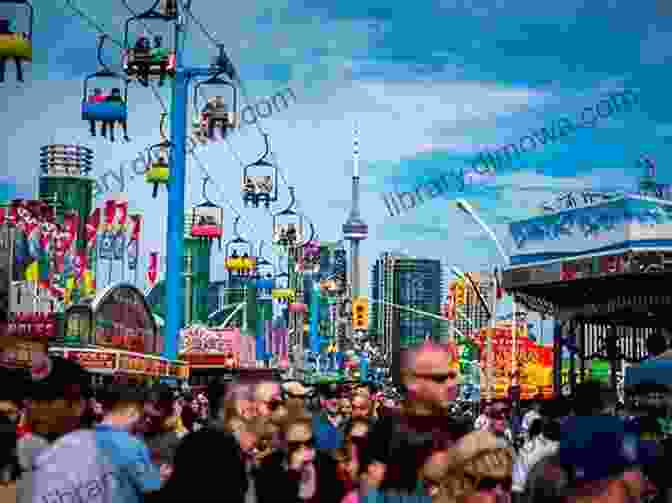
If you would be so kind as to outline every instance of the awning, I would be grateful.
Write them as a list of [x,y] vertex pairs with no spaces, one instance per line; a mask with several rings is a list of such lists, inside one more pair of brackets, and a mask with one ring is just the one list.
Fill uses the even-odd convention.
[[672,386],[672,350],[669,350],[664,353],[656,357],[647,360],[638,365],[627,367],[625,375],[625,386],[631,387],[639,384],[650,383],[661,384],[667,386]]

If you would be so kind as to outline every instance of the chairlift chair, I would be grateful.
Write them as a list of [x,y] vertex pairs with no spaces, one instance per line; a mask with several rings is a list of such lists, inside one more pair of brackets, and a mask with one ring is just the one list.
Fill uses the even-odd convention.
[[304,232],[303,225],[303,216],[295,211],[294,208],[296,201],[294,187],[289,187],[290,196],[291,200],[287,208],[273,215],[273,242],[281,251],[287,252],[299,246],[303,245]]
[[24,6],[27,10],[27,32],[11,31],[11,27],[12,19],[0,19],[0,58],[7,59],[15,59],[18,61],[32,61],[32,46],[34,23],[34,8],[28,0],[0,0],[0,5],[5,4],[13,4],[17,6]]
[[310,220],[306,218],[307,221],[311,230],[311,234],[310,237],[301,247],[297,248],[297,272],[318,273],[320,269],[320,261],[321,257],[319,241],[316,238],[316,234],[314,226]]
[[288,304],[295,301],[296,293],[295,289],[289,288],[289,274],[285,272],[275,275],[275,281],[274,288],[272,291],[272,298],[277,301],[283,304]]
[[223,234],[223,230],[224,210],[209,199],[206,192],[206,187],[210,177],[206,176],[203,181],[202,194],[204,201],[196,206],[192,209],[192,215],[191,236],[196,238],[215,239],[221,241]]
[[[100,70],[86,77],[83,83],[82,110],[82,119],[89,122],[93,122],[92,132],[95,137],[95,122],[101,122],[105,125],[110,125],[113,129],[116,122],[121,123],[124,128],[125,140],[129,141],[126,131],[126,126],[128,115],[128,87],[129,81],[126,77],[111,70],[102,60],[102,49],[107,35],[102,35],[99,40],[97,55]],[[91,84],[91,81],[97,81],[101,79],[109,79],[117,82],[120,87],[111,87],[110,93],[106,94],[97,84]],[[93,94],[89,95],[89,88],[94,88]],[[110,139],[114,141],[113,132]]]
[[270,203],[278,201],[278,168],[266,160],[267,157],[270,153],[268,134],[264,134],[265,148],[264,154],[256,161],[244,167],[242,181],[242,190],[243,202],[246,207],[251,203],[257,209],[262,201],[266,208],[270,208]]
[[[226,139],[228,133],[238,127],[238,92],[236,84],[231,80],[220,78],[227,73],[223,70],[212,77],[196,84],[193,91],[194,109],[198,121],[193,124],[197,126],[195,132],[198,137],[202,139],[204,137],[211,142],[216,140],[215,129],[219,128],[222,140]],[[223,86],[231,88],[231,104],[227,103],[223,96],[217,95],[209,99],[205,98],[201,90],[202,86]],[[201,108],[200,104],[204,99],[205,105]]]
[[160,130],[160,134],[162,138],[162,142],[152,146],[147,149],[148,160],[145,175],[145,181],[153,185],[153,192],[152,197],[156,198],[158,194],[158,189],[159,185],[168,185],[170,177],[170,155],[172,147],[172,143],[168,140],[164,130],[166,115],[164,112],[161,116]]
[[156,10],[162,0],[155,0],[154,4],[149,10],[128,19],[125,24],[123,60],[123,68],[128,77],[137,79],[145,87],[149,87],[149,80],[159,80],[159,86],[163,85],[166,78],[173,78],[176,70],[176,60],[175,51],[160,46],[157,42],[163,42],[163,37],[159,40],[155,37],[155,47],[151,48],[151,43],[146,35],[140,36],[132,47],[129,38],[129,29],[132,23],[143,22],[150,20],[161,20],[167,22],[176,21],[177,15],[176,10],[174,17]]
[[234,222],[234,226],[233,230],[234,238],[225,244],[225,268],[230,272],[231,277],[246,278],[252,279],[256,268],[256,259],[253,255],[253,247],[251,242],[241,237],[238,231],[238,224],[241,216],[237,216]]

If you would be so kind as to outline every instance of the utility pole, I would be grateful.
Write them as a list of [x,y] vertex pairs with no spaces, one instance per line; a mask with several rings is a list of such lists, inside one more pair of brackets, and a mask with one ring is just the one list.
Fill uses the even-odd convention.
[[[170,150],[170,177],[168,187],[168,209],[166,247],[167,252],[166,275],[166,289],[165,300],[175,306],[184,306],[183,270],[184,266],[184,225],[186,154],[188,93],[191,80],[198,77],[211,77],[226,70],[223,64],[227,60],[222,47],[216,64],[208,68],[186,68],[183,63],[183,42],[184,30],[182,17],[179,13],[174,27],[175,73],[172,89],[172,100],[170,114],[170,128],[172,148]],[[184,325],[184,310],[178,307],[174,309],[166,309],[166,315],[164,357],[170,360],[177,360],[179,333]]]
[[494,387],[494,362],[493,343],[492,338],[496,330],[497,322],[496,312],[497,308],[497,283],[495,279],[495,275],[493,272],[493,277],[491,285],[491,294],[490,321],[486,339],[486,393],[485,395],[487,400],[492,400]]

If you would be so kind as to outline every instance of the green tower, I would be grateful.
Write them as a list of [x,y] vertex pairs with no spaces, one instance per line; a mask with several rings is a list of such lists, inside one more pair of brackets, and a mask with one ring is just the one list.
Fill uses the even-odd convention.
[[41,166],[42,174],[39,180],[39,198],[55,207],[58,221],[62,223],[64,214],[71,211],[76,212],[79,217],[77,248],[83,250],[86,246],[86,221],[93,209],[93,190],[95,182],[93,178],[88,175],[92,168],[93,154],[92,150],[82,146],[72,145],[49,145],[41,148]]
[[185,324],[197,323],[206,324],[208,316],[208,289],[210,281],[210,266],[212,242],[207,239],[185,236],[184,244],[185,262],[185,297],[186,309]]

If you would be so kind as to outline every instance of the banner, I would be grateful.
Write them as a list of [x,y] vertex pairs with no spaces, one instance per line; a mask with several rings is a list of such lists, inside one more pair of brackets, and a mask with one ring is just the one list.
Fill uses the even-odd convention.
[[585,207],[569,209],[516,222],[509,224],[509,232],[507,238],[507,246],[511,251],[512,261],[514,265],[581,255],[611,250],[617,250],[632,246],[632,241],[655,240],[658,246],[672,243],[672,202],[656,200],[635,196],[621,196],[612,200]]
[[105,218],[101,231],[101,235],[99,247],[99,258],[106,260],[115,260],[114,246],[115,242],[115,233],[113,228],[117,209],[115,200],[108,200],[105,204],[104,216]]
[[[541,393],[546,398],[552,396],[553,372],[553,351],[551,346],[541,346],[527,337],[527,325],[517,326],[518,333],[517,344],[517,359],[518,381],[521,387],[521,398],[525,400],[533,398],[537,393]],[[497,398],[506,398],[511,381],[513,358],[513,341],[511,327],[495,329],[492,338],[492,346],[494,357],[495,394]],[[479,348],[481,360],[481,383],[486,382],[487,370],[487,333],[493,329],[482,329],[475,341]]]
[[254,337],[242,337],[239,328],[215,329],[199,326],[184,328],[180,333],[180,356],[193,364],[197,361],[199,365],[222,365],[233,368],[256,366]]
[[150,288],[155,285],[158,278],[159,260],[159,252],[151,252],[149,256],[149,260],[147,273],[147,277]]
[[131,232],[127,248],[128,266],[129,270],[133,271],[137,269],[139,253],[139,243],[141,231],[142,219],[142,215],[130,215],[131,225]]
[[113,256],[115,261],[120,261],[124,259],[126,248],[126,241],[128,202],[126,201],[116,201],[116,221],[114,227]]

